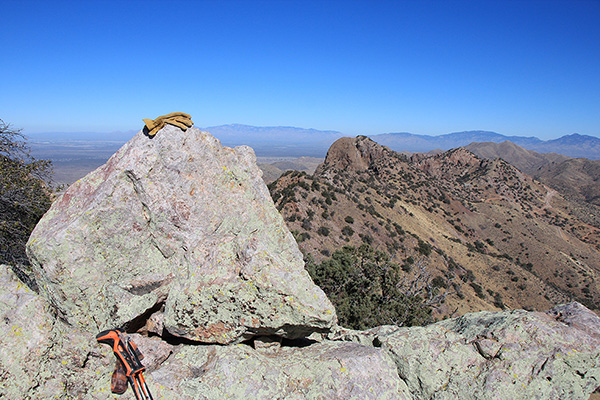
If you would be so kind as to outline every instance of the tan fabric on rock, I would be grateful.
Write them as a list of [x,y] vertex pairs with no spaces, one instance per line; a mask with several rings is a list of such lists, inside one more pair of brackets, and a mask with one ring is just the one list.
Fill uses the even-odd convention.
[[151,119],[143,119],[143,120],[148,131],[148,136],[153,136],[161,129],[167,124],[173,125],[185,131],[193,125],[190,115],[185,113],[179,112],[174,112],[159,117],[153,120]]

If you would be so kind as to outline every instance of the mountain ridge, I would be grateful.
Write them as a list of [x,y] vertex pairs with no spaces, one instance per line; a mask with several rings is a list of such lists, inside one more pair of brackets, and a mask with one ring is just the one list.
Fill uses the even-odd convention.
[[[33,157],[50,160],[54,163],[58,184],[70,184],[105,162],[117,149],[134,135],[133,130],[128,132],[96,133],[46,133],[28,134]],[[225,145],[231,147],[246,145],[252,146],[258,157],[276,157],[297,158],[305,156],[319,158],[324,158],[332,143],[340,137],[344,136],[342,132],[299,128],[290,126],[272,127],[265,127],[237,124],[230,124],[205,128],[221,141]],[[485,131],[465,131],[468,132],[440,135],[447,141],[443,147],[436,136],[415,135],[407,132],[394,134],[398,138],[403,138],[402,144],[387,143],[380,138],[375,140],[395,150],[408,155],[415,152],[438,152],[470,144],[471,139],[485,140]],[[572,141],[583,140],[592,143],[595,152],[585,153],[590,159],[600,159],[600,139],[584,135],[569,135],[566,140],[569,149],[586,147],[574,145]],[[553,149],[537,138],[520,137],[522,141],[537,142],[544,152],[564,151],[564,147]],[[268,166],[272,170],[266,175],[268,182],[276,178],[279,169]],[[494,140],[501,140],[508,137],[492,132]],[[449,138],[458,136],[462,136],[462,142],[449,142]],[[581,154],[580,148],[576,156]]]
[[579,218],[595,226],[600,227],[600,219],[596,216],[599,214],[595,209],[600,206],[600,160],[591,160],[584,158],[573,158],[554,153],[539,153],[531,150],[527,150],[511,142],[498,143],[489,142],[481,143],[473,143],[464,147],[483,158],[493,159],[501,158],[529,175],[561,193],[564,196],[581,205],[581,208],[573,210]]
[[480,157],[490,159],[501,158],[513,165],[523,172],[535,177],[539,169],[551,163],[560,163],[572,158],[556,153],[539,153],[532,150],[528,150],[510,141],[505,141],[500,143],[492,142],[473,142],[463,147],[467,149]]
[[501,159],[489,160],[480,158],[464,148],[458,148],[434,155],[416,154],[410,157],[393,151],[364,137],[338,139],[329,151],[325,161],[312,176],[301,173],[287,173],[269,186],[274,200],[306,255],[319,261],[345,245],[357,246],[365,243],[389,253],[406,271],[415,270],[418,260],[426,265],[431,276],[440,278],[458,297],[449,298],[439,309],[440,315],[501,308],[543,309],[573,297],[598,310],[595,292],[600,294],[600,286],[595,278],[600,272],[600,229],[571,214],[579,206]]

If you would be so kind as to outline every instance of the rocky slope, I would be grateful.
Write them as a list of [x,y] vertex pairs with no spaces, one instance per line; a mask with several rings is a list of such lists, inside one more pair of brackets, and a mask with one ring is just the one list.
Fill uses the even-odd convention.
[[539,153],[525,149],[511,142],[495,143],[488,142],[484,143],[472,143],[464,148],[483,158],[492,159],[501,158],[531,176],[555,190],[570,200],[570,212],[583,221],[596,227],[600,227],[600,185],[598,181],[600,177],[600,161],[581,158],[576,159],[553,153]]
[[249,148],[224,149],[213,137],[192,127],[185,132],[168,126],[151,139],[140,132],[103,166],[69,188],[54,204],[33,233],[28,248],[41,292],[35,293],[16,278],[10,266],[0,265],[0,397],[14,399],[114,399],[109,388],[114,361],[111,349],[96,342],[94,335],[105,328],[125,328],[145,356],[146,379],[154,397],[165,399],[319,399],[455,399],[513,398],[586,399],[600,380],[600,318],[576,302],[543,313],[520,310],[469,314],[425,327],[411,328],[384,326],[365,332],[352,331],[336,326],[335,311],[304,270],[301,255],[268,194]]
[[379,145],[365,137],[339,139],[332,147],[324,163],[313,176],[297,173],[287,174],[269,186],[276,204],[297,238],[304,253],[321,260],[345,244],[369,243],[394,255],[396,262],[410,270],[410,263],[424,265],[431,275],[445,279],[451,295],[438,311],[442,315],[506,307],[543,310],[573,297],[597,310],[600,291],[597,278],[600,268],[600,229],[572,215],[577,205],[502,160],[484,160],[464,149],[457,149],[435,155],[417,155],[409,158]]
[[600,207],[600,160],[590,160],[582,158],[567,160],[561,163],[551,163],[539,168],[534,175],[538,179],[566,195],[570,198],[581,202],[585,202]]

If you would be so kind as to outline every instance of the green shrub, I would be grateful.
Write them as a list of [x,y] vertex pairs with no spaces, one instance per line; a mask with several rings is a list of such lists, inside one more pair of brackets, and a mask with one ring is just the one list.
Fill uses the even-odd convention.
[[431,253],[432,249],[432,245],[423,241],[420,239],[418,239],[418,247],[417,247],[414,249],[425,256],[429,256]]
[[330,233],[330,229],[324,226],[320,226],[322,227],[318,228],[317,233],[322,236],[328,236]]
[[291,232],[295,239],[297,243],[300,243],[308,239],[310,239],[310,236],[308,232],[300,232],[297,230],[296,230],[291,231]]
[[347,246],[334,252],[331,257],[318,264],[307,260],[307,269],[315,283],[321,287],[335,306],[340,324],[353,329],[366,329],[377,326],[394,323],[407,326],[422,325],[431,322],[431,307],[424,303],[421,295],[407,296],[398,289],[401,275],[399,271],[399,266],[389,260],[389,255],[383,252],[375,250],[370,245],[362,245],[358,248]]
[[432,285],[433,287],[442,288],[446,288],[448,287],[446,281],[443,277],[439,276],[436,276],[432,281]]
[[470,282],[471,287],[473,288],[477,296],[481,298],[481,299],[485,299],[485,295],[481,286],[478,284],[474,282]]
[[372,244],[374,239],[370,235],[366,234],[359,234],[359,236],[364,243],[368,245],[370,245]]
[[506,307],[503,302],[502,299],[502,297],[500,293],[496,293],[494,296],[494,303],[493,301],[494,306],[495,306],[501,309],[505,309]]

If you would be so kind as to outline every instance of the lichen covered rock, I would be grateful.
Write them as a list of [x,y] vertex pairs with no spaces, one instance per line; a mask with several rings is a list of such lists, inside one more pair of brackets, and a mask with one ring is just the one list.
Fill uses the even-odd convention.
[[149,374],[152,385],[151,389],[157,398],[168,399],[299,399],[412,399],[404,383],[397,375],[395,365],[381,350],[352,343],[334,342],[323,342],[304,347],[282,347],[275,353],[262,351],[247,345],[187,347],[180,348],[160,369]]
[[[586,400],[597,385],[599,377],[600,325],[596,316],[580,304],[574,303],[557,307],[546,314],[519,310],[470,314],[424,327],[383,326],[366,331],[337,330],[327,335],[312,334],[314,340],[286,341],[274,336],[261,336],[242,344],[223,346],[172,342],[158,336],[130,335],[143,354],[146,380],[155,398],[184,400],[201,399],[317,399],[577,399]],[[110,392],[110,381],[115,359],[109,346],[98,344],[92,334],[68,325],[57,318],[47,301],[19,282],[8,266],[0,266],[0,393],[9,399],[84,399],[107,400],[115,397]]]
[[102,166],[71,186],[52,206],[36,227],[28,243],[28,253],[43,294],[67,321],[90,332],[117,327],[135,329],[152,313],[164,307],[164,328],[173,335],[208,343],[234,343],[259,333],[292,338],[308,336],[312,331],[327,331],[336,321],[334,308],[320,288],[314,284],[305,270],[302,257],[293,238],[273,204],[251,149],[244,146],[233,149],[224,147],[212,136],[193,127],[185,131],[168,125],[152,138],[140,132]]
[[98,378],[111,373],[114,363],[111,349],[97,347],[94,336],[67,325],[58,319],[45,299],[33,292],[17,278],[9,266],[0,265],[0,363],[0,398],[15,399],[63,399],[88,398],[107,399],[111,388]]
[[545,313],[517,310],[501,312],[477,312],[423,327],[399,328],[394,332],[378,335],[375,341],[395,359],[399,375],[407,384],[411,393],[418,399],[585,399],[600,385],[600,340],[596,336],[600,331],[597,317],[582,305],[561,306],[570,310],[570,319],[595,321],[582,330],[556,320],[553,316],[555,310]]

